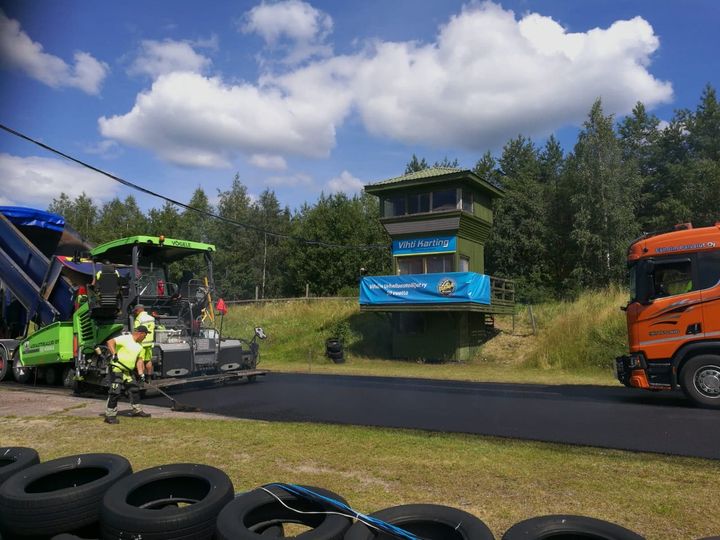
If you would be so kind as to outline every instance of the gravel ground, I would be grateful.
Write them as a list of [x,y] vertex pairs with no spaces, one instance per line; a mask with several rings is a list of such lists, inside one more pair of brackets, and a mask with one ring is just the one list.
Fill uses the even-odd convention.
[[[27,388],[16,384],[2,382],[0,386],[0,417],[7,416],[27,416],[38,417],[54,415],[84,417],[100,417],[104,415],[106,399],[100,396],[94,397],[84,397],[74,396],[70,390],[64,388],[36,387]],[[217,419],[226,418],[222,416],[199,412],[177,412],[165,407],[149,405],[143,405],[144,409],[155,417],[162,418],[171,417]],[[130,406],[126,399],[122,399],[118,407],[120,416],[129,414]],[[182,403],[182,396],[174,396]]]

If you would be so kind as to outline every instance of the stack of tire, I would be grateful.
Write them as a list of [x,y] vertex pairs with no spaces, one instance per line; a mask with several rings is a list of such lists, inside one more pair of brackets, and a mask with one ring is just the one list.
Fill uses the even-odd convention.
[[345,362],[344,351],[344,344],[342,339],[336,338],[331,338],[326,340],[326,356],[332,360],[333,362],[337,364]]
[[[195,464],[174,464],[155,467],[134,473],[129,462],[121,456],[110,454],[86,454],[70,456],[40,463],[37,452],[28,448],[0,448],[0,540],[132,539],[137,540],[247,540],[285,537],[287,524],[300,524],[307,530],[294,537],[304,540],[391,540],[395,538],[410,540],[493,540],[492,533],[482,520],[462,510],[439,505],[413,504],[391,507],[365,517],[343,510],[350,508],[341,496],[318,487],[298,486],[316,496],[309,498],[296,493],[281,484],[272,484],[236,495],[230,478],[222,471],[211,466]],[[516,524],[503,535],[502,540],[551,540],[555,539],[642,540],[641,536],[615,524],[583,516],[560,515],[536,517]]]

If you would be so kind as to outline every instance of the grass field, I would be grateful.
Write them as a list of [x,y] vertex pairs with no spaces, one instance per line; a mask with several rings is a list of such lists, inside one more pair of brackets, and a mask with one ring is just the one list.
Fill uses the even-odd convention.
[[[585,294],[578,301],[532,306],[536,330],[534,334],[529,307],[519,308],[516,316],[496,316],[496,333],[485,343],[477,357],[468,362],[436,364],[391,359],[390,327],[387,315],[378,313],[361,313],[356,299],[342,300],[276,302],[256,305],[246,304],[232,307],[223,324],[224,335],[251,336],[254,326],[263,326],[269,337],[261,346],[261,367],[283,371],[333,373],[420,377],[459,380],[553,384],[616,384],[612,369],[614,357],[627,351],[624,316],[618,308],[626,299],[626,292],[613,288],[608,290]],[[347,363],[339,365],[334,364],[324,356],[324,342],[340,327],[347,331],[346,345]]]
[[2,418],[2,444],[36,447],[44,460],[77,453],[114,452],[128,457],[135,470],[168,463],[193,462],[213,465],[229,473],[237,492],[275,481],[301,483],[327,488],[345,497],[358,510],[368,512],[399,504],[425,502],[459,507],[483,519],[498,538],[513,524],[528,517],[557,513],[581,514],[617,522],[653,540],[678,540],[700,538],[720,531],[720,515],[717,511],[717,479],[720,475],[720,464],[713,461],[451,434],[438,434],[406,430],[233,420],[187,420],[179,419],[122,420],[119,426],[108,426],[96,418],[76,418],[57,416],[37,418]]
[[[417,502],[438,503],[462,508],[486,521],[498,539],[515,522],[534,516],[559,513],[588,515],[622,524],[651,540],[689,540],[720,533],[720,515],[717,511],[717,480],[720,476],[720,462],[714,461],[474,436],[391,429],[235,420],[190,420],[178,415],[177,419],[125,420],[118,426],[109,426],[98,420],[57,415],[38,418],[0,418],[0,444],[35,446],[44,460],[75,453],[114,452],[127,456],[135,470],[166,463],[195,462],[217,466],[229,473],[238,492],[274,481],[303,483],[327,488],[344,496],[357,510],[369,512],[393,505]],[[575,384],[616,384],[610,369],[612,358],[626,349],[624,319],[618,308],[625,300],[624,292],[614,289],[585,295],[576,302],[533,306],[537,332],[534,336],[528,308],[496,321],[499,331],[470,363],[434,364],[388,360],[387,323],[381,315],[360,313],[355,301],[300,302],[234,307],[223,322],[226,333],[250,337],[254,326],[263,325],[270,338],[262,344],[262,367],[285,371],[421,377],[462,380]],[[324,340],[337,325],[348,325],[348,362],[337,366],[324,357]]]

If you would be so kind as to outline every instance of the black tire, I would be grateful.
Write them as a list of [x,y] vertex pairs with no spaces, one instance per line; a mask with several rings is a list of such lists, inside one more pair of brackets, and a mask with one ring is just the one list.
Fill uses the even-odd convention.
[[26,384],[30,382],[34,377],[34,369],[26,367],[20,365],[20,364],[16,354],[12,364],[12,368],[13,376],[16,381],[21,384]]
[[708,354],[694,357],[687,361],[682,367],[679,378],[682,389],[686,396],[696,404],[700,406],[709,408],[720,409],[720,356]]
[[49,536],[65,532],[75,531],[83,527],[93,525],[99,521],[102,497],[115,482],[132,473],[130,463],[124,457],[112,454],[84,454],[65,457],[32,466],[14,475],[0,486],[0,520],[4,532],[21,536]]
[[[304,514],[295,512],[285,507],[278,501],[277,497],[291,508],[305,512],[337,511],[335,508],[298,497],[276,486],[271,486],[267,488],[274,496],[259,488],[240,495],[225,507],[218,517],[216,536],[217,540],[257,540],[258,534],[252,530],[267,523],[281,524],[286,523],[299,523],[312,529],[302,533],[303,540],[341,540],[353,522],[350,518],[335,514]],[[338,495],[327,490],[315,487],[305,486],[322,495],[345,503],[344,499]]]
[[[459,509],[440,505],[428,504],[410,504],[392,507],[375,512],[371,516],[401,528],[421,538],[436,540],[493,540],[494,536],[485,523],[475,516]],[[386,533],[379,533],[358,521],[345,535],[344,540],[390,540],[397,537]]]
[[547,515],[528,519],[515,524],[503,535],[502,540],[542,540],[565,539],[616,540],[644,540],[643,537],[623,527],[606,521],[588,517],[572,515]]
[[4,345],[0,344],[0,382],[7,378],[10,371],[10,353]]
[[39,455],[35,449],[23,447],[0,447],[0,485],[16,473],[40,462]]
[[44,371],[44,375],[45,383],[49,386],[59,386],[62,381],[62,367],[53,365],[54,366],[47,366]]
[[196,464],[171,464],[147,469],[134,474],[116,483],[105,495],[102,506],[101,523],[102,539],[128,538],[142,535],[143,540],[186,539],[213,539],[217,515],[233,499],[234,489],[230,478],[222,471],[211,466]]

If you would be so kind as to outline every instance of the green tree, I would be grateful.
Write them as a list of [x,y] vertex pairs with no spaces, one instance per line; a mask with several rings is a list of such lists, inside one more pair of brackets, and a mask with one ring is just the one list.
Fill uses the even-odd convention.
[[96,224],[98,217],[98,209],[90,198],[84,192],[71,201],[67,194],[63,193],[49,205],[48,210],[64,217],[65,221],[71,225],[83,238],[92,241],[97,241],[98,237],[96,229]]
[[148,234],[155,235],[163,235],[170,238],[177,238],[179,233],[179,225],[180,215],[175,205],[166,201],[161,209],[151,209],[149,213],[149,225]]
[[565,181],[570,195],[568,202],[572,215],[572,227],[570,233],[571,249],[574,265],[569,285],[573,287],[601,287],[624,278],[627,246],[637,235],[639,228],[635,218],[635,211],[639,200],[640,180],[636,168],[623,160],[622,149],[613,129],[613,116],[604,116],[599,98],[593,105],[573,152],[568,159]]
[[98,243],[102,243],[119,238],[137,235],[147,234],[148,227],[148,223],[147,219],[138,206],[134,196],[127,196],[123,202],[116,197],[104,205],[100,211],[95,230],[97,237],[95,238]]
[[537,149],[530,139],[520,136],[506,144],[499,162],[505,196],[495,201],[493,229],[486,253],[489,274],[515,279],[520,299],[524,301],[538,301],[549,297],[549,272],[547,262],[547,213],[545,191],[541,179],[541,165]]
[[[365,194],[350,198],[342,193],[326,196],[322,194],[314,206],[305,204],[293,219],[293,233],[295,237],[306,239],[312,243],[300,242],[293,246],[288,262],[288,267],[296,294],[303,294],[307,283],[312,294],[320,296],[337,295],[342,289],[357,288],[361,268],[365,268],[369,274],[381,274],[389,272],[389,241],[378,219],[378,203],[375,197]],[[333,247],[323,244],[335,244],[346,247]]]
[[408,174],[420,171],[429,168],[429,166],[423,157],[420,161],[414,153],[411,160],[406,165],[405,169],[404,174]]

